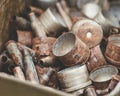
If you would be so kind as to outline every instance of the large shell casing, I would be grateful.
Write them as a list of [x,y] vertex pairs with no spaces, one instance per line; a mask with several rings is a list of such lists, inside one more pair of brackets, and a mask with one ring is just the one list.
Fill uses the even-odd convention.
[[100,67],[94,70],[90,73],[90,79],[92,80],[93,84],[97,90],[98,89],[103,90],[107,88],[109,84],[111,79],[112,79],[112,75],[118,74],[118,69],[116,67],[109,65],[103,65],[105,66],[100,66]]
[[73,67],[67,68],[58,72],[58,76],[62,90],[66,91],[67,92],[71,92],[77,90],[78,90],[87,86],[91,84],[91,81],[89,79],[89,75],[86,65],[78,65]]
[[39,18],[40,21],[43,27],[43,31],[49,36],[59,36],[64,29],[67,28],[65,23],[62,17],[54,10],[50,8],[48,8]]
[[61,60],[65,66],[73,66],[73,65],[85,63],[88,59],[90,54],[90,51],[86,44],[83,42],[76,36],[72,33],[68,33],[61,35],[56,41],[54,44],[53,49],[53,54]]
[[105,53],[105,58],[106,56],[107,60],[111,62],[112,64],[113,65],[119,68],[120,68],[120,34],[115,34],[117,35],[112,35],[108,38],[108,42]]
[[73,26],[72,30],[74,34],[76,34],[85,44],[86,42],[86,44],[89,48],[94,47],[100,43],[103,37],[103,32],[101,26],[95,22],[91,20],[86,20],[88,19],[84,20],[80,20],[76,22]]

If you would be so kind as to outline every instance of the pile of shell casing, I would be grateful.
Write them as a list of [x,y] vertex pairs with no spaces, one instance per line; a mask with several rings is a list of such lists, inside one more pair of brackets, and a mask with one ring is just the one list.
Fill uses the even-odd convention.
[[14,16],[10,19],[11,35],[10,40],[4,44],[4,48],[0,55],[0,71],[10,75],[14,75],[16,79],[17,78],[23,81],[27,81],[32,83],[44,85],[59,90],[73,94],[77,96],[120,96],[120,23],[120,2],[116,0],[30,0],[30,3],[27,4],[22,12],[18,16]]

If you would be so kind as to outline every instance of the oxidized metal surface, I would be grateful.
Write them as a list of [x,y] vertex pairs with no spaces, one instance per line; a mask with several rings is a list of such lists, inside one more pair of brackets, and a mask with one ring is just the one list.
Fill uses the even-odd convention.
[[113,74],[112,79],[108,87],[109,91],[112,91],[120,81],[120,76],[118,75],[114,75]]
[[20,51],[17,46],[16,42],[11,40],[7,42],[6,45],[5,45],[8,52],[14,61],[16,65],[20,66],[22,69],[24,67],[22,59],[22,55]]
[[67,26],[69,30],[71,30],[73,23],[72,25],[72,20],[69,14],[66,13],[62,7],[62,6],[59,2],[55,4],[57,5],[56,6],[60,14],[63,18],[65,22],[65,23]]
[[94,87],[95,86],[88,86],[84,91],[84,95],[87,96],[98,96]]
[[32,48],[36,53],[38,57],[39,58],[51,55],[52,54],[52,50],[53,44],[55,41],[57,39],[52,37],[40,38],[37,37],[33,39],[33,43],[31,44],[33,44]]
[[61,32],[66,28],[66,26],[63,19],[54,9],[48,8],[39,18],[40,21],[42,25],[43,29],[44,32],[49,36],[55,36],[53,37],[58,36],[62,33]]
[[[27,46],[31,47],[32,43],[32,41],[33,37],[31,32],[27,31],[23,31],[17,30],[16,33],[17,31],[18,41],[19,42]],[[27,38],[27,39],[26,40],[26,38]]]
[[92,80],[93,84],[94,85],[96,89],[98,89],[102,90],[107,88],[109,84],[111,79],[112,79],[112,75],[118,74],[118,69],[116,67],[109,65],[106,65],[102,66],[94,70],[90,73],[90,79]]
[[35,36],[40,38],[45,37],[46,37],[46,35],[43,29],[43,26],[37,17],[36,17],[34,12],[31,12],[29,15],[31,22],[32,29],[34,30]]
[[49,68],[47,72],[43,74],[40,78],[40,84],[47,85],[49,82],[52,76],[53,75],[54,75],[55,70],[53,68]]
[[52,55],[53,56],[49,56],[42,58],[39,60],[40,64],[42,64],[42,66],[48,67],[49,66],[53,66],[58,63],[58,61],[56,57]]
[[110,32],[109,28],[112,26],[117,27],[119,27],[119,23],[116,17],[108,12],[109,11],[101,10],[101,9],[97,4],[93,3],[89,3],[85,5],[84,6],[82,11],[85,16],[95,21],[101,25],[104,32],[104,36],[110,35],[109,34],[109,30]]
[[120,68],[120,34],[115,34],[117,35],[112,35],[108,38],[108,42],[105,53],[105,58],[106,56],[107,60],[111,62],[112,64],[113,65],[119,68]]
[[86,65],[79,65],[75,66],[72,67],[68,68],[67,68],[58,72],[58,77],[60,84],[61,87],[63,91],[70,92],[83,88],[91,84],[91,81],[89,79],[89,75]]
[[90,48],[94,47],[100,43],[103,37],[103,32],[101,26],[95,22],[91,20],[80,20],[78,21],[74,24],[74,25],[72,29],[73,33],[79,37],[86,45]]
[[24,49],[23,52],[24,56],[24,60],[25,68],[24,67],[25,71],[24,69],[25,73],[26,79],[32,82],[33,83],[39,83],[38,75],[37,74],[35,66],[32,60],[32,58],[27,50]]
[[13,68],[14,76],[19,79],[21,80],[25,80],[25,78],[24,74],[22,70],[18,65],[17,67],[15,67]]
[[4,51],[0,56],[0,72],[12,73],[11,67],[15,66],[13,60],[10,58],[8,56],[6,51]]
[[65,66],[73,66],[73,65],[85,63],[88,59],[90,54],[90,51],[86,44],[83,42],[76,36],[72,33],[67,33],[62,35],[56,40],[56,41],[53,47],[53,54],[61,60]]
[[107,62],[105,60],[100,48],[100,45],[98,45],[95,47],[90,49],[91,52],[90,57],[86,63],[87,65],[87,67],[90,72],[95,69],[99,67],[107,64]]

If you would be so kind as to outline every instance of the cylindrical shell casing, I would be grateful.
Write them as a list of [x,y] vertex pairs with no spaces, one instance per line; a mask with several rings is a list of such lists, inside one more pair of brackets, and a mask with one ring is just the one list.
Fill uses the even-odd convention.
[[17,30],[18,42],[19,42],[27,46],[31,47],[32,43],[32,41],[33,37],[31,32],[27,31],[23,31]]
[[67,68],[58,72],[58,77],[62,90],[66,91],[67,92],[71,92],[85,87],[91,84],[91,81],[89,79],[89,75],[86,65],[78,65],[73,67]]
[[119,68],[120,68],[120,34],[116,34],[118,35],[112,35],[108,38],[108,42],[105,53],[105,58],[106,56],[107,60],[111,62],[112,64],[113,65]]
[[103,65],[105,66],[100,66],[100,67],[90,72],[90,79],[92,80],[93,84],[94,85],[96,89],[101,90],[103,90],[107,88],[109,84],[111,79],[112,79],[112,75],[118,74],[118,69],[116,67],[109,65]]
[[87,96],[97,96],[96,90],[95,90],[94,86],[88,86],[84,91],[84,95]]
[[19,66],[15,67],[14,66],[13,73],[14,71],[14,76],[19,79],[21,80],[25,80],[25,78],[24,74],[22,70]]
[[98,45],[95,47],[90,49],[91,52],[90,57],[86,63],[87,65],[87,67],[90,72],[96,68],[100,67],[98,66],[102,66],[106,64],[107,64],[102,53],[99,45]]
[[69,30],[71,30],[73,23],[72,25],[72,20],[70,16],[68,16],[70,15],[66,13],[62,7],[62,6],[59,2],[55,4],[57,5],[56,6],[60,14],[63,18],[65,22],[65,23],[67,26]]
[[16,42],[11,40],[7,42],[6,45],[5,45],[7,50],[14,61],[16,65],[20,66],[22,69],[23,67],[22,54],[21,53],[17,46]]
[[1,54],[0,55],[0,72],[3,71],[1,72],[11,73],[11,69],[10,71],[11,66],[15,66],[13,60],[10,58],[8,56],[6,51],[5,51]]
[[114,75],[113,74],[112,79],[108,87],[109,90],[112,91],[120,81],[120,76],[118,75]]
[[54,44],[53,49],[53,54],[61,60],[65,66],[73,66],[73,65],[85,63],[88,59],[90,54],[90,51],[86,44],[83,42],[76,36],[72,33],[68,33],[61,35],[56,41]]
[[39,19],[43,27],[43,31],[49,36],[59,36],[60,35],[60,31],[61,33],[66,27],[66,26],[63,19],[62,18],[56,11],[55,13],[55,10],[48,8],[40,17]]
[[103,37],[103,32],[101,26],[95,22],[91,20],[85,19],[87,20],[80,20],[76,22],[73,26],[72,30],[74,34],[78,36],[79,38],[80,39],[90,48],[94,47],[100,43]]
[[31,25],[34,32],[35,36],[40,38],[45,37],[46,37],[46,35],[43,29],[43,27],[41,23],[37,17],[36,16],[34,12],[31,12],[29,15],[31,21]]
[[25,49],[24,51],[23,49],[24,59],[25,68],[24,68],[26,79],[32,82],[33,83],[37,83],[38,85],[39,81],[36,69],[34,64],[32,58],[27,50]]

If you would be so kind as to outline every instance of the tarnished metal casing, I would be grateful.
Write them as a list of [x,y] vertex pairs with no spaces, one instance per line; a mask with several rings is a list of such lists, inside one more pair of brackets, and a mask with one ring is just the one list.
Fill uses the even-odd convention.
[[16,65],[20,66],[22,69],[24,67],[22,59],[22,55],[20,51],[17,46],[16,42],[12,40],[9,41],[5,44],[7,45],[5,45],[8,52],[14,61]]
[[58,72],[58,76],[60,83],[61,86],[63,91],[70,92],[78,90],[87,86],[91,84],[91,81],[89,79],[89,75],[86,65],[79,65],[71,67],[65,69]]
[[112,79],[112,75],[118,74],[118,69],[116,67],[109,65],[103,65],[105,66],[100,66],[100,67],[96,69],[91,72],[90,73],[90,79],[92,80],[93,84],[97,90],[98,89],[103,90],[107,88],[109,84],[111,79]]
[[108,42],[105,53],[105,58],[106,56],[107,60],[111,62],[112,64],[113,65],[119,68],[120,68],[120,34],[115,34],[117,35],[112,35],[108,38]]
[[95,86],[88,86],[84,91],[84,95],[87,96],[98,96],[94,87]]
[[56,36],[59,36],[64,29],[67,28],[64,21],[60,15],[54,10],[52,8],[48,8],[39,18],[40,21],[43,27],[43,31],[49,36],[54,36],[52,37]]
[[40,38],[36,37],[37,38],[34,38],[32,43],[33,43],[32,48],[37,54],[37,55],[40,59],[43,55],[44,58],[44,56],[48,56],[52,54],[52,48],[54,43],[56,39],[57,38],[50,37],[44,38]]
[[53,54],[61,60],[65,66],[73,66],[73,65],[85,63],[88,59],[90,54],[90,51],[86,44],[83,42],[76,36],[72,33],[68,33],[61,35],[56,41],[54,44],[53,49]]
[[104,57],[102,53],[99,45],[98,45],[95,47],[90,49],[91,52],[90,57],[86,63],[87,65],[87,67],[90,72],[95,69],[99,67],[107,64],[107,62],[106,62]]
[[76,22],[73,26],[72,30],[74,34],[78,36],[85,44],[86,42],[86,45],[90,48],[94,47],[100,43],[103,37],[103,32],[101,26],[95,22],[91,20],[85,19],[87,20],[80,20]]

